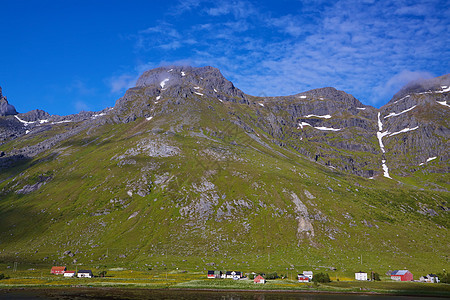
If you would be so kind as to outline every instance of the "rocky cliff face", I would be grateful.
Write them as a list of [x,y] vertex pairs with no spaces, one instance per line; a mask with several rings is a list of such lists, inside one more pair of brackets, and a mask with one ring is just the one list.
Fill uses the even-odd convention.
[[450,85],[450,75],[422,82],[417,82],[404,88],[386,105],[379,110],[378,123],[378,133],[380,148],[383,144],[383,155],[388,164],[400,175],[405,176],[422,169],[427,165],[428,172],[449,173],[448,164],[449,158],[448,151],[450,131],[449,107]]
[[15,107],[9,104],[5,96],[4,97],[2,93],[2,89],[0,86],[0,116],[14,115],[18,113],[17,112],[15,109]]

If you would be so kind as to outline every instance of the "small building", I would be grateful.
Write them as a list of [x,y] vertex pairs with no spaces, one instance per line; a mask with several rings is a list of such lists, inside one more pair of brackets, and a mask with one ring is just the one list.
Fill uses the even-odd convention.
[[74,277],[76,276],[76,272],[74,271],[65,271],[64,276],[65,277]]
[[311,279],[307,276],[306,276],[303,274],[298,274],[298,282],[310,282]]
[[77,277],[80,278],[92,278],[93,276],[92,271],[90,270],[79,270],[77,274]]
[[356,280],[367,281],[368,279],[367,273],[363,272],[360,271],[360,272],[355,273],[355,278]]
[[254,283],[258,283],[263,284],[265,283],[265,281],[264,277],[263,277],[260,275],[256,276],[254,279]]
[[210,272],[209,270],[207,276],[209,279],[213,279],[222,278],[222,272],[220,271],[214,271],[210,270]]
[[429,274],[425,276],[421,276],[419,280],[420,282],[435,283],[439,283],[440,281],[437,275],[433,274]]
[[410,271],[406,270],[396,270],[391,273],[391,279],[397,281],[412,281],[413,279],[413,275]]
[[226,271],[226,278],[233,279],[237,279],[235,278],[240,279],[242,276],[242,272],[236,271]]
[[313,278],[313,272],[311,271],[303,271],[302,275],[303,273],[303,275],[308,277],[310,280],[310,282]]
[[63,275],[65,273],[66,269],[66,267],[62,266],[53,266],[51,270],[51,274],[59,275]]

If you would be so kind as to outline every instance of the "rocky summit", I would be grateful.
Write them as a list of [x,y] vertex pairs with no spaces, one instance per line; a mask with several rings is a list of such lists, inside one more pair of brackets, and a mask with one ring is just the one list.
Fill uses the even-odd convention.
[[[5,108],[2,97],[0,124],[0,261],[21,261],[29,263],[90,264],[144,268],[237,268],[299,266],[370,269],[383,273],[392,268],[406,268],[419,271],[429,267],[439,270],[448,263],[449,137],[449,109],[450,75],[408,84],[380,109],[365,105],[351,95],[331,87],[320,88],[289,96],[258,97],[245,94],[213,67],[172,66],[146,71],[112,108],[66,116],[50,115],[40,109],[23,114]],[[362,264],[358,258],[363,253],[367,257]]]

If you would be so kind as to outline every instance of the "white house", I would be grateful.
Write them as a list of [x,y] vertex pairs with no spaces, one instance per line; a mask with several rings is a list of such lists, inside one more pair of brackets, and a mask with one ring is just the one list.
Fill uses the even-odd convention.
[[90,270],[82,270],[78,271],[77,277],[80,278],[92,278],[93,276],[92,271]]
[[75,277],[75,273],[76,275],[75,271],[65,271],[64,276],[65,277]]
[[233,279],[238,279],[242,278],[242,272],[238,271],[227,271],[226,274],[226,278]]
[[303,272],[302,274],[307,277],[311,280],[313,279],[313,272],[311,271],[303,271]]
[[367,278],[367,273],[363,272],[360,271],[360,272],[355,273],[355,279],[358,280],[367,281],[368,277]]
[[428,275],[420,277],[419,281],[422,282],[435,283],[439,283],[440,281],[437,275],[433,274],[428,274]]

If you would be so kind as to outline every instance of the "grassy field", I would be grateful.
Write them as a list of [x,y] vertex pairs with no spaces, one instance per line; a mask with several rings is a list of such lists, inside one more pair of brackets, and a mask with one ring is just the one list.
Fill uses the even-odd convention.
[[245,290],[273,290],[296,291],[315,291],[349,293],[374,293],[404,295],[450,296],[450,284],[437,284],[410,282],[394,282],[389,280],[377,282],[361,282],[343,278],[339,281],[335,281],[326,284],[302,283],[287,278],[283,279],[269,280],[264,284],[256,284],[251,280],[207,279],[205,272],[169,271],[165,272],[125,270],[107,270],[106,277],[84,278],[65,278],[61,275],[50,275],[47,270],[33,270],[19,271],[6,273],[10,278],[0,280],[0,289],[35,288],[42,288],[46,289],[53,288],[94,287],[165,289]]

